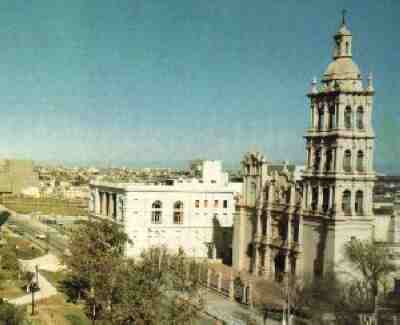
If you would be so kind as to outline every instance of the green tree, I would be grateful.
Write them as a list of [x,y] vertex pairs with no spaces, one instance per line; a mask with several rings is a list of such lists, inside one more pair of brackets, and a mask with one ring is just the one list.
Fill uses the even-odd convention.
[[338,278],[336,274],[327,274],[321,279],[316,279],[303,285],[295,290],[298,301],[297,304],[297,310],[312,319],[315,324],[323,324],[322,319],[328,315],[330,315],[335,318],[337,324],[342,325],[358,324],[360,315],[376,313],[376,300],[379,294],[383,296],[384,292],[381,290],[386,284],[390,275],[396,268],[391,258],[391,251],[386,248],[369,241],[351,240],[345,247],[345,258],[354,272],[352,277],[347,276]]
[[374,309],[376,313],[376,300],[379,294],[379,289],[385,286],[389,275],[396,271],[396,267],[391,257],[392,253],[391,250],[383,246],[378,245],[371,241],[352,240],[345,245],[345,256],[351,264],[362,276],[361,280],[357,281],[358,292],[362,294],[363,292],[366,297],[372,297]]
[[23,308],[19,308],[14,305],[7,302],[0,298],[0,324],[11,325],[22,325],[25,321],[25,312]]
[[0,268],[5,271],[11,272],[15,275],[19,273],[20,271],[20,264],[18,260],[15,248],[9,247],[10,246],[6,246],[0,249]]
[[70,245],[70,256],[64,258],[69,269],[69,279],[64,283],[65,291],[71,293],[73,299],[77,299],[78,293],[86,305],[88,315],[107,324],[123,325],[136,324],[152,325],[165,324],[188,324],[197,317],[199,312],[202,308],[202,301],[200,295],[198,276],[200,264],[193,260],[189,261],[182,252],[175,254],[169,254],[165,248],[155,248],[144,252],[140,258],[134,260],[125,258],[123,254],[123,247],[128,243],[128,239],[122,228],[113,222],[103,220],[101,221],[89,221],[72,237]]
[[105,219],[101,220],[91,220],[82,223],[80,228],[71,235],[69,246],[69,253],[64,259],[69,271],[68,277],[70,281],[64,281],[65,292],[73,293],[77,296],[71,297],[72,301],[78,297],[84,299],[92,318],[96,318],[101,317],[101,313],[110,306],[112,294],[118,270],[122,261],[124,248],[128,241],[128,237],[123,231],[122,227],[116,223]]

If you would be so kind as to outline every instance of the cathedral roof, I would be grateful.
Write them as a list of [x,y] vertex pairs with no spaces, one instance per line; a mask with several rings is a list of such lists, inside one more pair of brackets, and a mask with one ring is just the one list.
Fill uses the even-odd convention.
[[337,80],[350,79],[357,80],[361,78],[361,73],[359,68],[357,64],[349,57],[338,57],[328,65],[323,77],[323,80]]

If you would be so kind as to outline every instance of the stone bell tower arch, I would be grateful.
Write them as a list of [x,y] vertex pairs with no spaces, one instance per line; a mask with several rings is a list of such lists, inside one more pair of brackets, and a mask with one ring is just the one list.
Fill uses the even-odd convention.
[[352,58],[352,35],[343,16],[342,24],[334,37],[333,61],[329,64],[319,84],[314,78],[308,97],[310,101],[310,124],[305,134],[307,158],[303,181],[303,211],[305,218],[305,227],[318,229],[318,245],[313,256],[309,255],[314,261],[314,273],[321,273],[339,265],[343,257],[343,245],[352,238],[366,239],[372,236],[374,215],[372,198],[375,175],[373,160],[375,135],[372,125],[373,100],[374,92],[372,81],[372,74],[368,76],[367,84],[364,86],[360,70]]

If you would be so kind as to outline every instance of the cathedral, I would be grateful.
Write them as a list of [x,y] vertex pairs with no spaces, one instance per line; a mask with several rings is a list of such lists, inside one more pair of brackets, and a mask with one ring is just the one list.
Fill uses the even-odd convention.
[[233,267],[265,278],[279,281],[287,274],[310,277],[319,276],[330,271],[338,271],[343,265],[343,252],[344,244],[353,239],[373,239],[376,230],[373,209],[373,189],[376,176],[373,163],[374,145],[374,131],[372,125],[372,117],[374,90],[371,74],[364,82],[359,68],[352,58],[352,35],[343,16],[340,28],[334,36],[333,57],[319,83],[314,79],[308,94],[310,123],[305,132],[305,146],[306,158],[304,170],[299,178],[286,164],[276,169],[265,156],[257,152],[245,154],[242,163],[243,191],[234,227],[233,256]]

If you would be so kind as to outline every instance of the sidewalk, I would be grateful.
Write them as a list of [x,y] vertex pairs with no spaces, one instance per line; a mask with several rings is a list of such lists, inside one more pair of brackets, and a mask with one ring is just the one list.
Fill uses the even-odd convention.
[[[57,258],[49,253],[48,255],[42,256],[35,259],[29,260],[21,260],[21,263],[24,269],[31,272],[35,272],[35,267],[37,264],[39,268],[49,269],[54,271],[57,266],[56,262]],[[37,301],[48,298],[58,293],[56,288],[45,278],[39,272],[38,277],[40,291],[35,292],[35,301]],[[29,294],[18,298],[8,300],[11,304],[20,305],[30,304],[32,300],[32,296],[30,292]],[[53,267],[49,266],[53,265]]]
[[257,321],[257,324],[264,325],[281,325],[281,322],[275,320],[269,319],[264,321],[262,316],[255,311],[245,307],[233,301],[231,301],[217,294],[207,290],[204,295],[205,307],[205,312],[211,316],[220,320],[224,321],[229,325],[247,325],[247,323],[250,319]]

